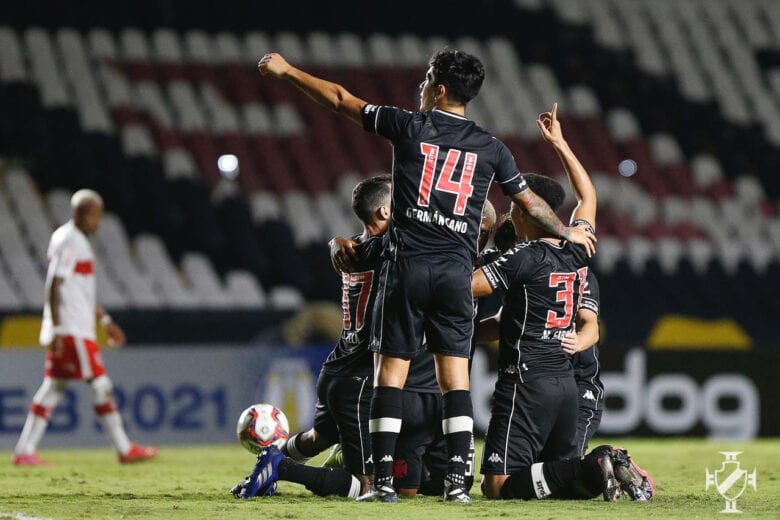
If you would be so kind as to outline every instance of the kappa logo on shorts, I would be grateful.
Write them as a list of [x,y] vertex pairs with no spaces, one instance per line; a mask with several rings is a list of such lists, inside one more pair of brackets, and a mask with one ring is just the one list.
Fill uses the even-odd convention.
[[390,455],[386,455],[380,459],[380,462],[393,462],[393,457]]
[[451,462],[458,462],[463,463],[464,461],[459,455],[455,455],[448,460]]
[[496,453],[494,451],[487,460],[492,463],[503,463],[503,459]]
[[590,390],[586,390],[584,394],[583,393],[582,398],[594,401],[596,401],[596,399],[592,391]]

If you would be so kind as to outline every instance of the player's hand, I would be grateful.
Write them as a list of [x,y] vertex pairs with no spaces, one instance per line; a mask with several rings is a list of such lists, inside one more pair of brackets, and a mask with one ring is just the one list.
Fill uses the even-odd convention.
[[551,112],[547,112],[540,114],[537,123],[540,129],[543,139],[554,146],[558,146],[564,142],[560,123],[557,118],[557,110],[558,106],[556,101],[554,104]]
[[571,355],[575,354],[579,352],[578,337],[576,330],[573,329],[567,333],[562,340],[561,343],[563,349],[566,353]]
[[578,226],[574,226],[572,227],[567,227],[564,233],[563,238],[573,243],[581,245],[585,248],[589,258],[596,252],[595,244],[597,240],[594,234],[582,227]]
[[51,351],[54,357],[57,358],[61,357],[64,350],[64,337],[61,335],[55,335],[51,343],[47,347],[49,351]]
[[277,53],[270,53],[263,56],[258,63],[258,70],[261,75],[271,75],[277,78],[283,77],[292,67],[282,56]]
[[341,237],[335,237],[329,242],[332,265],[336,271],[349,273],[354,271],[357,254],[354,248],[358,245],[357,242]]
[[115,322],[111,322],[106,325],[104,329],[108,340],[108,345],[116,348],[124,346],[126,343],[126,336],[123,330]]

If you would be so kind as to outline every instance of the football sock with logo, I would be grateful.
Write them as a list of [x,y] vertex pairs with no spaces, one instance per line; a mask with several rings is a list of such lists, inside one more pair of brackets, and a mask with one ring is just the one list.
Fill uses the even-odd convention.
[[335,495],[355,498],[359,497],[361,486],[359,480],[344,469],[328,468],[309,466],[302,464],[288,458],[283,458],[278,464],[278,474],[280,479],[301,484],[314,494],[320,496],[328,496]]
[[318,452],[311,452],[307,449],[308,447],[305,442],[301,442],[301,437],[304,432],[300,432],[289,437],[282,447],[281,450],[284,455],[296,461],[304,463],[314,456],[318,454]]
[[466,488],[465,476],[466,472],[466,464],[469,457],[473,426],[473,414],[471,396],[469,390],[453,390],[443,395],[443,416],[442,427],[447,445],[448,463],[448,469],[445,479],[458,488]]
[[583,477],[586,472],[586,462],[582,459],[575,458],[543,463],[535,463],[530,467],[514,473],[506,480],[501,490],[502,498],[507,499],[519,498],[524,499],[541,499],[553,495],[567,494],[575,481]]
[[371,406],[369,428],[372,445],[372,459],[374,463],[375,485],[392,485],[393,476],[393,456],[397,438],[401,428],[402,406],[402,390],[398,388],[385,386],[374,387]]

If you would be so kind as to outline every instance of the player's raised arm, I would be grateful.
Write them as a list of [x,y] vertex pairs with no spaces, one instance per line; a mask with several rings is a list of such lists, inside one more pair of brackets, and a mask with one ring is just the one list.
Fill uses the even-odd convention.
[[261,75],[268,75],[288,81],[305,93],[322,106],[345,116],[359,125],[363,124],[361,113],[362,109],[367,103],[353,95],[341,85],[315,77],[291,65],[280,55],[276,53],[270,53],[263,56],[258,63],[258,69]]
[[563,137],[560,123],[557,118],[557,103],[554,103],[552,111],[541,114],[537,122],[544,140],[553,146],[561,161],[578,202],[572,214],[570,223],[574,223],[580,220],[584,220],[591,224],[595,231],[596,225],[597,197],[595,188],[586,170],[571,149]]
[[555,213],[544,200],[529,189],[526,189],[512,196],[513,201],[541,228],[556,236],[585,247],[589,257],[595,252],[595,246],[596,238],[594,234],[582,228],[573,226],[567,227],[562,223]]

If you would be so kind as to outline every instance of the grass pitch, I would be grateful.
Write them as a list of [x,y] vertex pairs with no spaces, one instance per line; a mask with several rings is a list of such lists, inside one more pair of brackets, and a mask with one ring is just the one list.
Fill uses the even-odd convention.
[[718,451],[742,451],[739,460],[743,469],[757,468],[757,492],[748,487],[736,503],[745,518],[780,518],[780,439],[761,440],[749,443],[715,443],[694,439],[612,440],[610,444],[627,446],[635,458],[654,478],[659,493],[651,503],[636,503],[626,500],[608,504],[598,499],[587,501],[486,501],[475,488],[472,505],[444,504],[434,497],[422,497],[393,504],[359,504],[347,499],[314,497],[301,486],[289,483],[280,483],[281,496],[243,501],[235,500],[227,490],[249,472],[255,458],[237,444],[193,447],[163,447],[157,460],[142,464],[121,466],[109,449],[75,450],[42,450],[41,455],[57,465],[43,468],[18,468],[10,464],[11,452],[0,450],[0,519],[29,520],[43,518],[59,519],[108,518],[195,519],[320,518],[425,519],[490,518],[510,517],[519,518],[716,518],[724,507],[724,500],[713,487],[705,492],[705,468],[715,471],[720,468],[723,457]]

